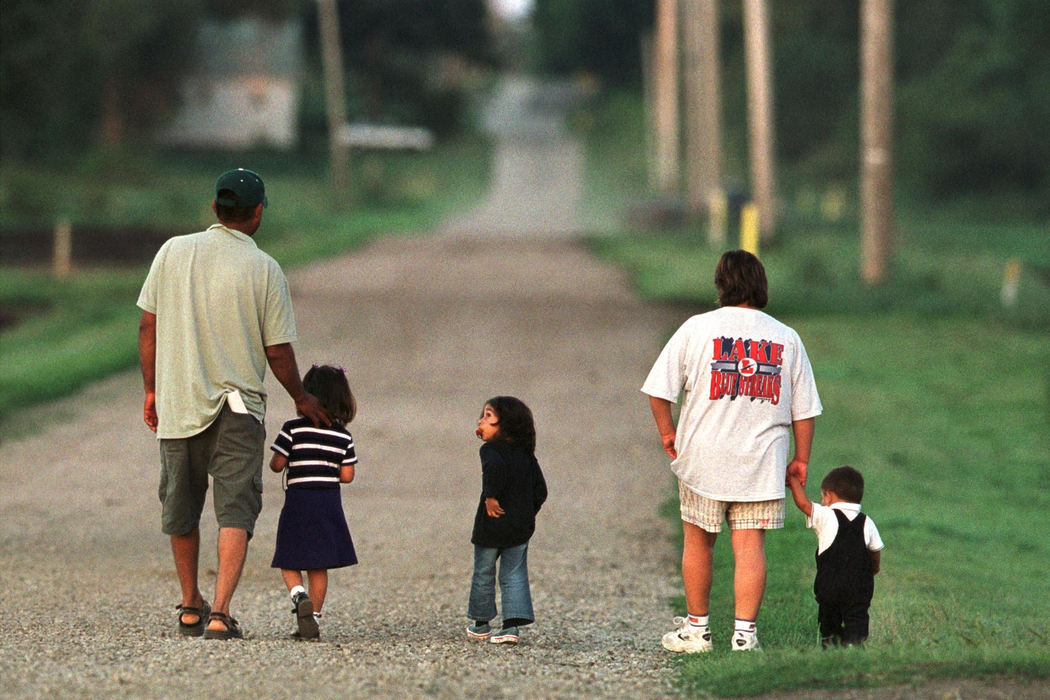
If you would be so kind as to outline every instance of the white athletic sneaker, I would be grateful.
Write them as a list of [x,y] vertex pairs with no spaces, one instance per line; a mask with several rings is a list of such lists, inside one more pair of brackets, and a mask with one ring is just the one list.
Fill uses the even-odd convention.
[[662,644],[665,649],[677,653],[692,653],[709,652],[713,650],[710,628],[704,628],[695,629],[689,626],[687,618],[675,617],[673,623],[678,627],[673,631],[666,633],[662,639]]
[[500,630],[492,633],[488,641],[493,644],[499,644],[516,645],[519,640],[517,627],[505,627]]
[[750,632],[735,631],[731,641],[731,649],[734,651],[757,650],[761,650],[759,642],[757,638],[757,633]]

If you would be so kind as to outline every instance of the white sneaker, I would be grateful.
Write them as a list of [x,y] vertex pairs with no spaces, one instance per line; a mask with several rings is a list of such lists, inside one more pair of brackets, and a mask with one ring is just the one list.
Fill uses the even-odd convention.
[[761,648],[755,632],[749,632],[735,631],[731,641],[731,649],[734,651],[757,650],[761,650]]
[[694,653],[709,652],[713,650],[711,634],[709,627],[699,628],[694,628],[689,625],[687,618],[675,617],[673,623],[677,626],[676,630],[666,633],[662,639],[662,644],[665,649],[677,653]]

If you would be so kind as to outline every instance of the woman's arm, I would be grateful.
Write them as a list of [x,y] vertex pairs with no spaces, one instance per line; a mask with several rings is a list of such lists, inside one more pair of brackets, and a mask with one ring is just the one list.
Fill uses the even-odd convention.
[[673,419],[670,401],[661,398],[650,396],[650,407],[656,423],[662,446],[667,454],[673,459],[677,459],[677,453],[675,443],[676,428]]

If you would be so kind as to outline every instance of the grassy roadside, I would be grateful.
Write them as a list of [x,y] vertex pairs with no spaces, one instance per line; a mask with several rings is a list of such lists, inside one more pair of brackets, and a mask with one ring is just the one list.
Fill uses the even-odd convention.
[[[825,411],[817,423],[809,495],[816,499],[819,479],[831,467],[849,463],[864,471],[868,485],[864,506],[878,524],[886,545],[872,609],[872,637],[865,650],[819,651],[812,588],[815,538],[789,500],[788,525],[768,538],[769,583],[760,623],[763,655],[734,655],[727,649],[732,620],[732,563],[727,541],[716,548],[716,577],[711,610],[717,651],[702,657],[675,658],[684,692],[741,695],[802,689],[870,687],[948,677],[1047,677],[1050,669],[1050,611],[1046,604],[1045,562],[1050,554],[1042,523],[1050,498],[1039,485],[1050,479],[1050,378],[1046,339],[1050,321],[1050,290],[1031,274],[1024,274],[1017,305],[1007,312],[1000,307],[999,292],[1005,253],[1035,265],[1046,264],[1045,228],[968,224],[965,235],[950,236],[950,222],[911,224],[905,219],[901,227],[907,233],[890,283],[872,291],[856,283],[856,245],[844,231],[814,225],[786,230],[783,243],[763,253],[772,288],[769,311],[800,331],[814,365]],[[713,267],[721,250],[709,249],[699,236],[680,233],[657,236],[606,236],[593,241],[594,250],[630,270],[638,287],[648,299],[681,307],[685,316],[714,307]],[[672,602],[676,614],[684,613],[684,598]],[[668,517],[677,532],[677,508]]]
[[[871,289],[858,281],[860,250],[855,201],[838,184],[824,188],[783,175],[784,211],[776,244],[760,251],[772,285],[769,312],[799,330],[813,363],[825,411],[818,420],[808,493],[817,499],[819,479],[834,466],[848,463],[864,471],[868,485],[863,508],[875,519],[886,545],[872,608],[872,636],[866,649],[820,651],[813,594],[815,538],[789,499],[787,527],[767,538],[769,578],[760,624],[763,654],[733,654],[728,647],[733,615],[732,556],[726,540],[716,546],[711,615],[716,648],[710,655],[673,657],[683,695],[739,696],[807,689],[870,688],[944,678],[1050,678],[1050,620],[1045,573],[1050,550],[1043,523],[1050,501],[1044,485],[1050,478],[1050,284],[1050,234],[1045,223],[1022,218],[1026,207],[976,200],[932,208],[902,196],[898,202],[896,254],[887,284]],[[719,255],[736,241],[709,247],[702,224],[687,222],[660,232],[600,230],[590,243],[595,253],[625,268],[646,300],[680,309],[682,319],[717,306],[712,274]],[[619,97],[598,113],[588,139],[588,185],[598,212],[644,199],[646,172],[643,118],[637,104]],[[1015,306],[1004,309],[1000,298],[1006,264],[1020,260],[1022,272]],[[669,492],[668,528],[681,541],[676,494]],[[674,615],[685,614],[684,596],[671,601]],[[823,197],[839,205],[833,217],[822,204]],[[625,114],[628,120],[612,121],[609,113]]]
[[[354,248],[381,234],[408,233],[432,227],[450,213],[466,208],[484,193],[489,163],[488,146],[476,141],[448,145],[423,154],[380,153],[362,155],[355,160],[355,203],[348,207],[337,206],[325,183],[323,167],[287,157],[261,154],[229,158],[186,157],[158,163],[131,154],[99,178],[87,172],[61,172],[5,167],[0,183],[0,226],[6,229],[47,226],[59,217],[67,217],[76,226],[109,226],[154,228],[176,234],[197,231],[212,223],[210,186],[219,171],[249,162],[265,176],[270,204],[256,242],[287,269]],[[79,268],[67,279],[55,279],[46,269],[0,265],[0,308],[17,319],[0,333],[0,419],[27,406],[65,396],[88,383],[136,364],[137,295],[150,263],[147,259],[136,265]],[[45,196],[57,190],[66,193],[61,199]]]

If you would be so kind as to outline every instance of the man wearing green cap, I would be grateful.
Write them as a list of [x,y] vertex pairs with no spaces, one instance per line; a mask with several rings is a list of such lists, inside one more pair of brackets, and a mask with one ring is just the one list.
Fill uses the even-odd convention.
[[[294,401],[298,412],[318,425],[328,425],[331,418],[316,398],[304,390],[292,345],[297,336],[287,281],[278,263],[257,247],[252,237],[259,226],[267,202],[263,180],[251,170],[237,169],[220,175],[212,207],[219,221],[203,232],[170,238],[158,251],[137,302],[142,311],[139,332],[139,351],[145,390],[144,421],[159,439],[162,466],[159,493],[162,506],[162,531],[169,535],[182,597],[176,630],[182,635],[226,639],[243,636],[238,624],[229,614],[229,606],[240,577],[254,525],[261,508],[266,393],[263,382],[267,365]],[[214,508],[219,529],[217,579],[212,604],[204,600],[198,586],[199,525],[210,475],[212,480]]]

